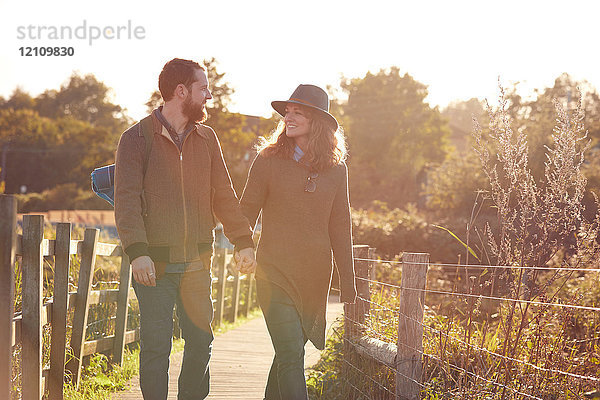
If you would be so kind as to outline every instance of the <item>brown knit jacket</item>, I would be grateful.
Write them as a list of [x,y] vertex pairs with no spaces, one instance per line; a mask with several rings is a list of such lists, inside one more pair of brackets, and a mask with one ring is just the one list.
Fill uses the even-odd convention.
[[145,140],[138,123],[123,133],[120,139],[117,151],[115,173],[115,216],[118,233],[124,248],[131,260],[143,255],[150,255],[154,261],[177,263],[195,261],[212,249],[214,239],[215,215],[222,222],[225,235],[239,248],[252,247],[251,232],[247,220],[242,214],[225,165],[217,136],[210,127],[199,124],[185,138],[181,152],[153,113],[154,137],[145,175],[144,174]]
[[310,171],[295,160],[264,156],[260,153],[253,162],[241,201],[242,210],[253,226],[262,210],[262,229],[257,251],[258,267],[256,273],[256,279],[267,281],[284,289],[293,301],[301,317],[304,332],[317,348],[324,349],[327,299],[333,270],[332,259],[333,254],[340,275],[341,299],[346,302],[355,302],[356,294],[352,243],[351,216],[348,196],[347,167],[344,163],[318,173],[315,192],[311,193],[304,191]]

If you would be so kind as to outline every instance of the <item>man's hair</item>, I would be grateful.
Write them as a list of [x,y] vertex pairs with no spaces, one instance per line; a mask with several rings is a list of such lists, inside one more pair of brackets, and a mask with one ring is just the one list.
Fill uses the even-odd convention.
[[164,101],[168,101],[172,99],[174,95],[174,91],[178,84],[183,84],[189,88],[191,84],[195,81],[195,71],[198,69],[205,71],[205,68],[196,62],[195,61],[175,58],[165,64],[159,76],[158,82],[159,86],[159,90]]

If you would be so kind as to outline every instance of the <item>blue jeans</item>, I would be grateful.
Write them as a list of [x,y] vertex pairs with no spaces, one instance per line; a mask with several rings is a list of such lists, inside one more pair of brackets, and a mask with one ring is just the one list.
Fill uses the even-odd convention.
[[263,312],[275,352],[275,356],[270,370],[265,392],[265,400],[308,400],[304,371],[304,349],[307,339],[304,334],[300,316],[293,302],[284,290],[277,286],[268,282],[257,280],[257,292],[259,303]]
[[173,310],[176,303],[182,335],[185,340],[182,365],[178,381],[178,400],[204,399],[209,393],[209,369],[208,365],[212,349],[213,333],[211,327],[213,312],[211,293],[211,275],[208,269],[180,273],[167,273],[156,281],[155,287],[141,285],[134,281],[133,285],[138,299],[140,311],[140,386],[145,400],[167,400],[169,359],[172,345],[173,323]]

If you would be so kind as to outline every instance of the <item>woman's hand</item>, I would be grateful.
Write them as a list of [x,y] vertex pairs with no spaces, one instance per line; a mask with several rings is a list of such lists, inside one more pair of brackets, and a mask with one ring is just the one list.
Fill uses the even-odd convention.
[[241,273],[249,274],[255,272],[257,264],[255,258],[255,253],[253,248],[250,247],[243,249],[238,252],[234,253],[234,257],[236,264],[239,269]]

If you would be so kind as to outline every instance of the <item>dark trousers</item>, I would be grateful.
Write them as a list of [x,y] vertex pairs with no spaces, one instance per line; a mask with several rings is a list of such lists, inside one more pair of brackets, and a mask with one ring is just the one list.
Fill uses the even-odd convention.
[[304,373],[304,349],[307,339],[304,334],[300,316],[293,302],[284,290],[273,284],[258,280],[257,285],[257,293],[260,305],[262,309],[275,352],[275,356],[270,370],[265,393],[265,400],[304,400],[308,399],[307,391]]
[[145,400],[167,400],[169,359],[172,345],[173,323],[173,309],[177,304],[177,314],[185,343],[182,366],[178,382],[178,400],[204,399],[209,393],[209,369],[208,365],[211,354],[213,337],[211,326],[213,311],[211,295],[211,275],[208,269],[182,273],[167,273],[156,281],[156,287],[144,286],[134,282],[134,286],[140,309],[140,386]]

